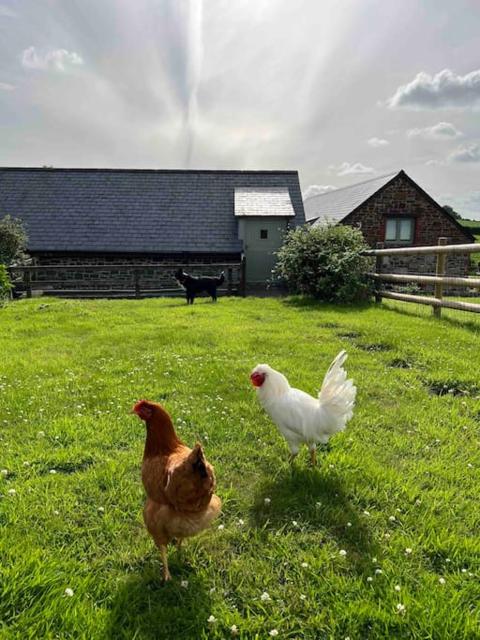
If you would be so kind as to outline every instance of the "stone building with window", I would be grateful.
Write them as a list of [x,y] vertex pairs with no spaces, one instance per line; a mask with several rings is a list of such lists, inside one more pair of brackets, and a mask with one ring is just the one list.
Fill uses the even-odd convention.
[[[304,201],[306,219],[312,226],[330,223],[346,224],[360,228],[366,241],[374,249],[380,242],[386,247],[399,247],[437,245],[439,237],[446,237],[449,244],[463,244],[475,241],[471,233],[466,229],[403,171],[401,171],[375,178],[325,193],[311,196]],[[384,257],[384,268],[394,272],[431,274],[435,272],[435,255],[430,255]],[[470,260],[467,254],[450,255],[447,260],[446,271],[447,275],[468,275]]]

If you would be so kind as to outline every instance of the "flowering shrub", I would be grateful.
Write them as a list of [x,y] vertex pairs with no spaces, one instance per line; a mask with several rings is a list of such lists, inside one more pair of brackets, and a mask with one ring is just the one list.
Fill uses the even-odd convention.
[[345,225],[329,225],[321,227],[301,227],[291,231],[287,234],[283,245],[277,254],[276,276],[283,281],[291,292],[310,295],[329,302],[351,302],[366,299],[371,293],[371,285],[366,277],[371,265],[371,259],[361,255],[362,251],[369,248],[359,230]]

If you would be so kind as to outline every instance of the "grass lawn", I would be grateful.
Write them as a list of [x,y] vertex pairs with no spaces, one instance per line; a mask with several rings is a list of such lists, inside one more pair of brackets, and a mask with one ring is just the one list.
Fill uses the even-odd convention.
[[[478,327],[404,313],[386,307],[333,308],[293,299],[250,299],[221,299],[217,306],[202,300],[190,308],[179,300],[113,301],[68,301],[44,299],[18,301],[0,310],[0,467],[9,473],[0,475],[0,638],[174,639],[231,638],[230,626],[237,625],[239,638],[268,639],[270,630],[278,629],[278,638],[362,640],[366,638],[471,639],[480,637],[480,517],[479,500],[480,438],[480,391]],[[145,426],[129,412],[134,401],[143,397],[163,401],[187,444],[200,438],[216,471],[224,513],[212,529],[186,543],[182,559],[172,547],[169,557],[174,581],[163,586],[158,553],[142,525],[143,490],[139,475]],[[345,433],[333,438],[330,449],[320,453],[318,469],[309,469],[305,449],[292,472],[288,465],[286,444],[258,405],[248,377],[252,366],[264,361],[284,372],[293,384],[315,394],[329,363],[342,347],[349,351],[348,369],[359,389],[357,410]]]

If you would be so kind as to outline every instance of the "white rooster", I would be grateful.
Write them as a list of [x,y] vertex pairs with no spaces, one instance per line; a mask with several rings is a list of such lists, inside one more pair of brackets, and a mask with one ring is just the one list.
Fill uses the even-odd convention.
[[318,443],[326,444],[331,436],[344,429],[348,420],[352,417],[356,394],[356,388],[351,380],[347,380],[347,373],[342,367],[348,355],[342,350],[331,364],[325,376],[317,399],[302,391],[291,387],[286,377],[266,364],[257,365],[251,374],[251,380],[256,389],[259,402],[278,427],[288,443],[292,462],[299,451],[300,445],[305,444],[309,447],[312,465],[316,465],[316,447]]

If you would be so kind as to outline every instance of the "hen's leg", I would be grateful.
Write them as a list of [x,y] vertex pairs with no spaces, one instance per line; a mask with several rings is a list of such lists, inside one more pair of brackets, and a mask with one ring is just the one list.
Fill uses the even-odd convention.
[[316,466],[317,459],[316,456],[316,448],[314,445],[314,447],[310,449],[310,461],[312,466]]
[[168,566],[167,551],[167,546],[165,545],[160,545],[160,549],[162,558],[163,568],[163,578],[165,582],[166,582],[172,579],[169,570]]

